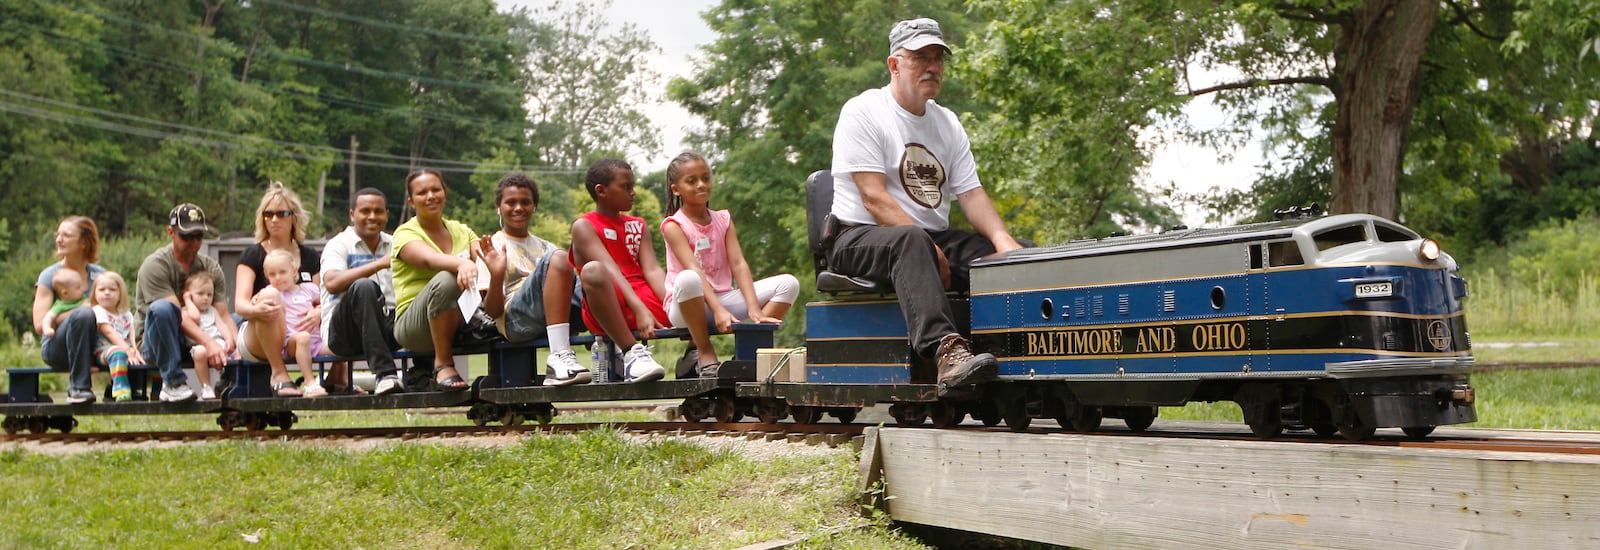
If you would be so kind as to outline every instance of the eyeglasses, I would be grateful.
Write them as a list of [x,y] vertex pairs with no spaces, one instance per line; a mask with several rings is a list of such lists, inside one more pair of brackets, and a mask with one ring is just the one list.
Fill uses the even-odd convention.
[[180,234],[179,233],[179,237],[183,240],[188,242],[192,242],[201,240],[204,236],[204,232],[194,232],[196,233]]
[[926,65],[933,63],[944,64],[950,60],[950,56],[943,52],[931,55],[918,52],[908,55],[898,55],[894,56],[904,59],[908,59],[919,65]]
[[292,210],[269,210],[261,212],[264,219],[281,218],[287,219],[293,217],[294,213]]

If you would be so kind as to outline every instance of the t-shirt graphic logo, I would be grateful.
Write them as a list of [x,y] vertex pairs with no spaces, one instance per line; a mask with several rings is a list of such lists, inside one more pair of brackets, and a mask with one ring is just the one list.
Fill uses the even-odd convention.
[[938,208],[942,202],[942,186],[946,179],[945,169],[933,153],[923,145],[916,143],[908,143],[905,148],[900,164],[900,175],[904,190],[911,199],[920,205],[929,208]]

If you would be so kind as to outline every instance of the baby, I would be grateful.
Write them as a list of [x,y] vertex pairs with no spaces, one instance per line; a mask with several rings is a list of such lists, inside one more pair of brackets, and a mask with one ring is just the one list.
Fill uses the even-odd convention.
[[[191,273],[185,283],[184,304],[184,316],[194,322],[213,340],[220,346],[222,353],[231,358],[234,354],[237,331],[231,317],[220,315],[213,305],[214,297],[214,282],[211,274],[204,270]],[[191,354],[197,375],[201,382],[201,400],[215,400],[217,396],[211,384],[212,378],[208,352],[206,346],[198,342],[192,342]]]
[[87,288],[86,281],[80,273],[71,269],[57,269],[51,280],[51,286],[56,298],[45,319],[42,333],[44,337],[54,337],[60,316],[84,304],[85,295]]
[[287,251],[273,250],[266,255],[263,262],[263,270],[269,284],[252,298],[252,303],[259,305],[266,301],[274,301],[282,305],[286,328],[285,333],[284,352],[286,360],[291,353],[305,382],[303,396],[316,397],[328,394],[318,381],[313,365],[314,354],[322,349],[320,330],[305,331],[297,330],[312,308],[320,302],[320,292],[314,283],[298,283],[299,261]]

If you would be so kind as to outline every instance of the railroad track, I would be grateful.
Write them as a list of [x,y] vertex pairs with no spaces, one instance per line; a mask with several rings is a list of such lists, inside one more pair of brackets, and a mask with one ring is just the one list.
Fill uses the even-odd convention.
[[[723,423],[657,422],[608,422],[604,423],[557,423],[537,425],[366,427],[362,428],[171,431],[129,432],[25,433],[0,435],[0,442],[24,442],[71,444],[163,442],[199,442],[244,439],[267,441],[350,440],[357,439],[394,439],[405,440],[533,433],[566,433],[608,428],[638,434],[689,435],[736,437],[837,447],[859,437],[867,426],[863,424],[769,424],[754,422]],[[1486,437],[1434,436],[1423,440],[1381,435],[1367,441],[1355,442],[1306,434],[1285,434],[1270,441],[1288,444],[1359,445],[1400,448],[1600,455],[1600,440],[1535,439],[1511,437]],[[1254,436],[1199,430],[1153,430],[1142,433],[1119,431],[1095,432],[1095,436],[1184,438],[1234,442],[1263,442]],[[968,424],[946,429],[966,431],[1008,433],[1008,429]],[[1027,430],[1035,435],[1069,433],[1062,430],[1041,427]]]
[[823,424],[817,425],[741,423],[632,422],[610,422],[606,423],[555,423],[544,425],[486,426],[416,426],[314,429],[292,429],[173,431],[128,432],[24,433],[0,435],[0,443],[20,442],[75,444],[114,443],[133,443],[149,441],[182,442],[200,442],[242,439],[269,441],[295,440],[398,439],[402,440],[532,433],[557,433],[609,428],[637,434],[673,434],[741,437],[835,446],[845,444],[862,433],[864,425]]

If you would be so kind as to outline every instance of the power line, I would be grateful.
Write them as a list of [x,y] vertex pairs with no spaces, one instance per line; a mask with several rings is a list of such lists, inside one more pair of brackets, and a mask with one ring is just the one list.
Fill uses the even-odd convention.
[[404,24],[357,16],[309,6],[305,6],[277,0],[253,0],[254,2],[288,9],[361,24],[409,32],[418,32],[436,36],[494,44],[515,44],[507,40],[499,40],[418,26]]
[[[157,139],[172,140],[191,145],[219,147],[310,161],[327,161],[337,164],[341,159],[334,157],[321,157],[298,152],[258,147],[227,141],[222,141],[99,120],[83,116],[49,110],[0,100],[0,110],[42,119],[97,128],[102,130]],[[481,170],[477,168],[455,167],[439,167],[438,171],[446,173],[476,173],[480,172],[505,173],[516,171],[544,175],[585,173],[576,169],[528,169],[505,165],[488,165],[496,168]],[[364,160],[359,158],[354,163],[359,166],[363,166],[409,170],[419,166],[432,168],[426,164],[402,164]],[[334,152],[347,151],[331,147],[291,144],[306,148],[327,149]],[[222,133],[233,138],[272,141],[261,138]],[[457,164],[468,164],[462,161],[445,161]]]
[[[254,48],[253,51],[262,55],[286,60],[297,63],[330,69],[354,72],[371,76],[476,90],[505,92],[521,95],[524,90],[519,86],[506,86],[445,79],[370,68],[347,62],[339,63],[285,53],[271,48]],[[202,40],[209,40],[228,43],[238,48],[237,44],[214,38],[133,20],[84,8],[53,3],[40,1],[99,18],[103,20],[140,28],[164,34]]]
[[[383,103],[324,92],[309,92],[269,80],[259,79],[241,85],[255,87],[269,93],[280,92],[316,98],[329,103],[388,114],[395,114],[466,125],[487,127],[492,129],[522,131],[532,128],[533,124],[516,124],[449,113],[441,113],[419,109],[414,106]],[[87,42],[51,29],[19,21],[16,23],[43,33],[42,38],[60,43],[69,43],[86,50],[98,48],[133,62],[178,72],[200,74],[216,80],[233,81],[234,75],[210,69],[172,61],[162,57],[101,42]]]

